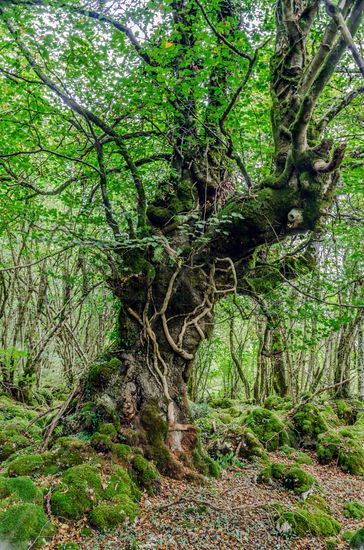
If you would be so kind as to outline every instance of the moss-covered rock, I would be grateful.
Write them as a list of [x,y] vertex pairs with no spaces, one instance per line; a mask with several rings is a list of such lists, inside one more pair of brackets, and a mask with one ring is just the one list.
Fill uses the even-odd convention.
[[315,482],[315,478],[310,474],[306,472],[298,466],[294,466],[285,471],[284,476],[283,483],[286,488],[293,490],[295,494],[300,494],[304,493],[313,486]]
[[284,398],[277,395],[271,395],[266,398],[264,402],[264,408],[270,410],[278,410],[282,411],[290,409],[292,406],[292,400],[289,398]]
[[42,453],[44,454],[39,454],[23,455],[11,461],[8,465],[7,473],[11,477],[19,476],[36,475],[42,472],[45,467],[49,465],[51,461],[51,457],[50,453]]
[[364,504],[361,503],[357,501],[346,501],[344,504],[343,513],[345,517],[348,517],[360,520],[364,518]]
[[192,454],[193,462],[194,467],[204,476],[210,476],[216,479],[220,477],[221,473],[221,468],[217,461],[212,458],[204,451],[199,443],[198,443]]
[[260,472],[257,478],[257,483],[270,483],[274,481],[278,481],[286,488],[293,491],[294,493],[299,495],[305,492],[317,483],[314,477],[310,474],[304,471],[300,466],[296,465],[291,467],[280,463],[271,463]]
[[100,474],[94,467],[87,465],[79,465],[71,468],[64,472],[61,483],[53,493],[51,499],[51,507],[54,515],[61,518],[72,519],[79,519],[85,513],[89,512],[100,499],[102,494],[102,486]]
[[228,398],[217,398],[209,400],[208,405],[213,408],[216,409],[226,409],[230,408],[234,405],[234,401],[232,399]]
[[354,533],[350,540],[350,548],[354,549],[355,550],[363,550],[364,548],[364,526]]
[[143,488],[147,489],[149,493],[153,494],[159,490],[159,473],[157,469],[147,460],[143,456],[139,455],[135,455],[132,460],[131,463],[133,470],[135,479],[138,485]]
[[8,458],[14,453],[29,446],[30,444],[27,438],[11,430],[6,432],[0,432],[0,461],[6,460]]
[[287,424],[285,424],[273,411],[259,407],[252,410],[246,417],[244,422],[245,426],[251,430],[268,451],[273,451],[283,445],[290,445],[295,441],[292,432]]
[[122,495],[126,495],[130,497],[133,501],[138,502],[141,497],[141,492],[129,475],[128,471],[118,465],[114,465],[111,473],[107,487],[103,494],[103,500],[113,500],[117,499]]
[[294,455],[294,459],[297,464],[305,464],[309,465],[313,464],[313,460],[312,459],[307,453],[303,452],[296,452]]
[[143,409],[141,416],[141,423],[147,443],[146,448],[146,452],[148,459],[153,460],[157,466],[159,471],[163,473],[173,473],[175,466],[175,462],[170,452],[165,443],[168,432],[168,426],[167,422],[162,416],[158,404],[154,402],[149,402]]
[[92,435],[92,436],[90,441],[91,445],[96,451],[105,453],[111,450],[113,446],[113,444],[112,440],[109,435],[103,434],[97,432]]
[[113,423],[101,423],[98,429],[98,432],[103,435],[107,435],[108,436],[113,440],[118,436],[117,431]]
[[300,508],[292,511],[284,511],[280,516],[277,523],[278,529],[285,533],[290,532],[300,536],[305,536],[310,534],[316,536],[335,536],[341,531],[341,524],[329,515],[317,509],[313,509],[309,510],[304,508]]
[[22,502],[29,502],[42,505],[43,499],[43,492],[27,477],[16,477],[14,478],[0,478],[0,508],[8,507],[11,504]]
[[342,429],[338,431],[331,431],[321,435],[318,440],[316,448],[317,455],[320,463],[327,464],[335,460],[343,471],[356,475],[364,475],[364,450],[361,442],[355,436],[353,431],[346,429]]
[[15,550],[26,550],[29,548],[41,548],[45,543],[47,539],[53,535],[54,529],[44,512],[42,507],[32,503],[25,503],[23,504],[15,505],[0,513],[0,540],[5,546],[8,545]]
[[88,374],[87,385],[89,389],[102,390],[109,383],[111,379],[122,367],[122,362],[115,357],[107,360],[100,360],[99,362],[95,362],[89,369]]
[[343,421],[344,424],[352,424],[356,421],[357,415],[357,409],[347,400],[342,399],[335,401],[335,405],[336,413],[339,419]]
[[326,421],[319,407],[311,403],[307,403],[300,408],[293,417],[293,423],[295,430],[300,435],[302,444],[309,446],[315,445],[318,435],[325,432],[329,429]]
[[87,444],[76,437],[61,437],[56,441],[51,450],[51,462],[56,465],[60,469],[67,469],[73,466],[82,464],[85,459],[83,452],[87,449]]
[[242,426],[230,425],[230,426],[219,428],[214,435],[210,437],[209,446],[209,452],[212,457],[218,459],[232,453],[237,458],[247,460],[252,462],[261,460],[266,461],[268,457],[267,453],[256,435],[249,429]]
[[128,445],[120,443],[114,443],[116,444],[112,444],[111,450],[114,456],[115,457],[123,462],[127,462],[129,457],[132,453],[132,448]]
[[356,475],[364,475],[364,453],[363,444],[355,439],[348,438],[343,440],[338,449],[337,458],[338,456],[338,463],[341,469],[346,472]]
[[90,513],[88,517],[90,524],[96,529],[103,532],[117,527],[123,524],[127,517],[123,504],[117,503],[101,503],[94,508]]

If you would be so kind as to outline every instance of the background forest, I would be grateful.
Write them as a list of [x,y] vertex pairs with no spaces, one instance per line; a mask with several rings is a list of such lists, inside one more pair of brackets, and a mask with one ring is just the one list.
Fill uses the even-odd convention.
[[135,1],[2,0],[0,10],[0,550],[56,549],[188,549],[193,548],[300,549],[364,548],[364,234],[363,1],[267,0],[197,0]]

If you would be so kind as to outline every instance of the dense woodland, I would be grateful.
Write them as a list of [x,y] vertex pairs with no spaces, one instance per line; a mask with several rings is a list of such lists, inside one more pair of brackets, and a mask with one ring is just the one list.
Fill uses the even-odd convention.
[[57,549],[364,549],[364,302],[363,298],[364,114],[364,0],[52,0],[1,0],[0,7],[0,550]]

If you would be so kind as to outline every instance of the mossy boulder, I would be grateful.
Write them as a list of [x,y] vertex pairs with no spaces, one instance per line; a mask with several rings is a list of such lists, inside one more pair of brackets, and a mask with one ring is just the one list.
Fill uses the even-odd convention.
[[284,398],[277,395],[271,395],[266,398],[264,402],[264,408],[270,410],[287,410],[292,407],[292,400],[289,398]]
[[234,405],[234,401],[232,399],[228,398],[217,398],[209,400],[208,405],[213,408],[216,409],[226,409],[230,408]]
[[335,405],[336,413],[339,419],[345,424],[352,424],[356,421],[357,415],[357,410],[351,403],[346,400],[341,399],[335,401]]
[[39,474],[43,472],[45,467],[49,465],[51,461],[51,457],[50,453],[43,453],[41,454],[37,454],[23,455],[18,457],[11,461],[8,465],[7,472],[10,477],[20,476],[35,475]]
[[303,452],[296,452],[294,455],[294,459],[297,464],[304,464],[309,465],[313,464],[313,461],[311,457],[307,453]]
[[173,473],[175,466],[175,462],[170,452],[165,443],[168,432],[168,423],[163,417],[157,403],[155,402],[149,402],[143,409],[141,416],[141,426],[142,426],[146,441],[146,452],[147,458],[154,461],[161,473]]
[[296,494],[300,494],[304,493],[309,489],[315,484],[315,479],[312,475],[308,473],[299,466],[293,466],[286,471],[285,470],[284,476],[283,483],[285,487],[291,490]]
[[351,430],[345,429],[337,431],[331,431],[321,435],[318,440],[316,450],[319,462],[325,464],[335,460],[343,471],[356,475],[364,475],[364,451],[362,443]]
[[158,470],[147,460],[141,455],[137,454],[132,459],[131,463],[135,479],[138,485],[143,488],[147,489],[150,494],[153,494],[159,490],[159,480],[160,476]]
[[45,514],[42,507],[33,503],[22,503],[24,504],[15,505],[0,513],[0,540],[6,549],[9,544],[9,547],[18,550],[26,550],[30,548],[39,548],[43,547],[47,540],[53,535],[55,530]]
[[76,437],[61,437],[56,441],[51,450],[51,462],[56,465],[60,469],[67,469],[73,466],[82,464],[85,460],[83,452],[87,449],[87,444]]
[[210,476],[216,479],[220,478],[221,472],[221,468],[217,461],[212,458],[204,451],[199,443],[192,453],[193,463],[194,467],[204,476]]
[[13,478],[0,478],[0,508],[8,507],[11,504],[22,502],[30,502],[35,504],[42,505],[43,501],[43,492],[27,477],[17,477]]
[[88,465],[79,465],[71,468],[64,472],[61,483],[53,493],[51,499],[51,507],[54,515],[61,518],[72,519],[78,519],[91,510],[101,497],[102,491],[102,485],[100,475],[96,468]]
[[90,513],[88,517],[90,525],[96,529],[103,532],[114,528],[118,527],[124,523],[127,517],[123,504],[117,503],[103,503],[96,506]]
[[244,421],[245,426],[251,430],[268,451],[273,451],[283,445],[291,445],[294,441],[293,434],[289,426],[282,421],[274,412],[264,408],[258,407],[249,412]]
[[15,432],[15,434],[12,430],[5,432],[0,432],[0,461],[6,460],[14,453],[31,445],[27,438],[22,435]]
[[105,453],[111,450],[113,446],[113,444],[112,440],[109,435],[97,432],[92,435],[92,436],[90,441],[91,445],[96,451]]
[[89,369],[88,374],[87,385],[88,389],[93,389],[98,391],[104,389],[111,380],[113,376],[119,372],[122,367],[122,362],[118,359],[114,357],[114,358],[99,361],[94,363]]
[[345,517],[348,517],[359,520],[364,518],[364,504],[357,501],[345,501],[344,506],[343,513]]
[[281,485],[299,495],[304,493],[314,485],[317,484],[316,479],[310,474],[304,471],[300,466],[296,465],[291,467],[280,463],[271,463],[260,472],[257,478],[257,483],[271,483],[275,481],[279,481]]
[[114,457],[115,457],[123,462],[127,462],[129,458],[132,453],[132,448],[128,445],[120,443],[114,443],[116,444],[112,444],[111,450]]
[[237,458],[247,460],[252,462],[260,460],[266,461],[268,456],[262,444],[254,433],[249,429],[242,426],[231,425],[217,430],[213,437],[210,438],[209,447],[209,454],[213,457],[218,459],[228,454],[234,454]]
[[300,408],[292,418],[295,431],[300,435],[302,444],[308,446],[312,446],[316,443],[318,435],[325,432],[329,429],[328,425],[319,407],[311,403],[307,403]]
[[98,431],[100,434],[109,436],[112,440],[116,439],[118,434],[114,424],[110,423],[103,423],[99,425]]
[[278,530],[279,530],[285,533],[290,532],[302,537],[307,535],[322,536],[335,536],[341,531],[341,525],[335,519],[326,513],[316,509],[309,510],[304,508],[298,508],[292,511],[284,511],[280,516],[277,523]]
[[118,465],[114,465],[111,473],[107,487],[104,492],[103,497],[104,500],[113,500],[117,499],[122,495],[126,495],[136,502],[140,500],[141,496],[141,492],[134,482],[131,478],[129,474],[125,469]]
[[350,548],[354,549],[355,550],[363,550],[364,548],[364,526],[355,532],[350,541]]

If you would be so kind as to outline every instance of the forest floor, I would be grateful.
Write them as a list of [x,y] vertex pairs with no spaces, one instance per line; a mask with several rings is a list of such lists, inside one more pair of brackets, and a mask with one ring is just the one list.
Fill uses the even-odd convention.
[[[169,550],[180,549],[209,549],[274,550],[299,549],[316,550],[328,548],[326,541],[315,538],[298,538],[288,534],[284,535],[277,530],[272,512],[267,505],[278,502],[288,506],[298,502],[298,498],[291,492],[274,485],[258,484],[256,478],[261,466],[248,464],[243,469],[233,467],[223,471],[221,478],[217,480],[208,479],[203,486],[162,477],[160,494],[153,497],[146,495],[142,499],[140,515],[134,524],[106,535],[102,535],[90,532],[84,537],[81,530],[86,524],[82,521],[72,527],[65,524],[51,544],[44,547],[48,550],[54,549],[69,541],[76,542],[83,550],[131,549]],[[321,492],[330,506],[334,517],[342,524],[344,530],[355,530],[362,526],[362,521],[347,518],[342,514],[344,500],[362,500],[364,493],[364,479],[344,473],[334,465],[319,465],[312,454],[313,464],[301,466],[318,479]],[[272,461],[289,464],[294,463],[282,453],[276,452],[269,455]],[[343,541],[336,544],[335,548],[349,548],[348,544]]]

